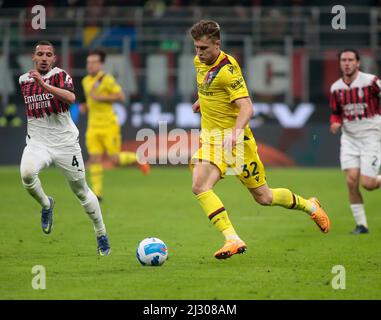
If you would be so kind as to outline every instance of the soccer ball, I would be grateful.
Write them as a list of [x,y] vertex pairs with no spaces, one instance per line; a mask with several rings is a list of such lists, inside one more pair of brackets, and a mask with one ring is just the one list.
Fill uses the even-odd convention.
[[168,254],[168,249],[166,245],[163,241],[159,239],[154,237],[150,237],[143,240],[139,243],[136,251],[136,255],[138,260],[142,265],[153,266],[159,266],[163,264],[167,260]]

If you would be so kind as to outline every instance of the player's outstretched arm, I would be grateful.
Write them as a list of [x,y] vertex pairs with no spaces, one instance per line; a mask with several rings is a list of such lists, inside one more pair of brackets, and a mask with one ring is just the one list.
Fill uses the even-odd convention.
[[76,98],[75,94],[72,92],[68,90],[56,87],[49,84],[45,83],[42,77],[39,72],[35,70],[31,70],[29,73],[30,75],[38,84],[40,86],[50,93],[54,95],[56,98],[65,103],[70,104],[74,103]]
[[238,134],[245,128],[253,114],[253,106],[250,97],[246,97],[235,100],[235,104],[237,105],[240,110],[238,115],[236,121],[234,129],[238,132]]
[[233,147],[234,147],[236,143],[239,136],[242,132],[248,123],[253,114],[253,108],[252,103],[250,97],[243,97],[245,98],[240,98],[236,100],[235,101],[236,105],[238,106],[240,110],[236,120],[235,125],[233,128],[232,134],[227,136],[224,140],[224,147],[228,149],[229,150]]
[[99,102],[108,102],[112,103],[117,102],[121,102],[123,103],[127,100],[123,91],[121,91],[117,93],[112,93],[105,95],[103,95],[95,93],[95,89],[94,89],[90,92],[90,96],[91,96],[93,100],[95,100]]

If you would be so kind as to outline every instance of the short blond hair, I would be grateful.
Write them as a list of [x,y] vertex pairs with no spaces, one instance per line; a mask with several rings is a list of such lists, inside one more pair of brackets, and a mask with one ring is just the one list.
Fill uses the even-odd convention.
[[193,25],[190,30],[191,35],[194,40],[198,40],[205,36],[215,41],[220,39],[220,28],[219,24],[215,21],[211,20],[201,20]]

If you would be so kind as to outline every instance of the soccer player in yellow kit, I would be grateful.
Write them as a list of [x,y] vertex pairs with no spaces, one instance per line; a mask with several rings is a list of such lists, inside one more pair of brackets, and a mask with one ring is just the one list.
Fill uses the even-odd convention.
[[202,20],[192,26],[190,33],[193,39],[196,52],[194,63],[197,73],[198,100],[192,106],[194,112],[201,112],[201,147],[193,156],[191,160],[192,176],[192,190],[205,213],[213,224],[225,236],[225,245],[213,255],[218,259],[226,259],[235,254],[245,252],[247,247],[238,235],[229,219],[228,214],[221,200],[213,191],[213,187],[220,179],[224,177],[228,168],[232,168],[239,179],[252,195],[256,202],[262,205],[277,206],[307,212],[324,234],[329,231],[330,223],[329,218],[323,210],[317,198],[305,199],[285,188],[270,189],[266,182],[264,167],[257,152],[257,145],[248,123],[253,113],[252,103],[238,63],[233,57],[220,50],[220,27],[216,21]]
[[148,163],[139,163],[136,153],[121,151],[121,133],[116,114],[113,110],[113,102],[125,102],[125,96],[122,89],[113,76],[103,71],[106,54],[103,50],[95,49],[88,54],[87,59],[87,69],[88,75],[82,79],[82,84],[86,98],[86,105],[81,106],[82,112],[88,108],[88,125],[86,133],[86,145],[90,157],[89,161],[90,165],[90,179],[94,193],[100,200],[102,199],[103,179],[103,172],[102,157],[106,153],[115,166],[120,166],[129,165],[138,163],[141,170],[145,175],[151,170]]

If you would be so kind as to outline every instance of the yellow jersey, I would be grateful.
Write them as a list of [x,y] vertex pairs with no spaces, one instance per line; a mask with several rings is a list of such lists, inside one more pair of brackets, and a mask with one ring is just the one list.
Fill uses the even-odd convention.
[[[201,62],[197,56],[193,59],[197,74],[197,85],[201,116],[201,141],[209,143],[222,143],[224,130],[231,129],[234,127],[239,111],[238,107],[234,102],[238,98],[250,97],[239,65],[233,57],[221,51],[217,59],[211,66]],[[248,123],[244,129],[245,139],[254,139],[254,138]]]
[[101,95],[114,94],[118,93],[122,91],[122,89],[113,76],[102,71],[94,76],[88,75],[82,79],[82,84],[84,92],[86,98],[86,102],[88,109],[88,127],[96,129],[99,128],[103,128],[115,125],[118,125],[117,117],[113,109],[113,103],[109,102],[102,102],[96,101],[91,98],[90,93],[94,88],[96,89],[95,93]]

